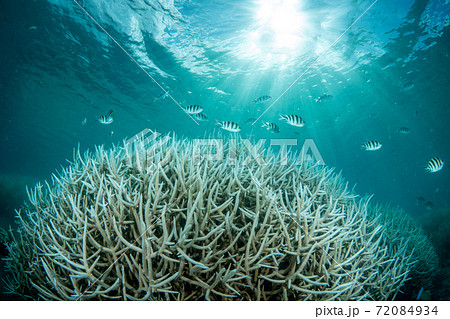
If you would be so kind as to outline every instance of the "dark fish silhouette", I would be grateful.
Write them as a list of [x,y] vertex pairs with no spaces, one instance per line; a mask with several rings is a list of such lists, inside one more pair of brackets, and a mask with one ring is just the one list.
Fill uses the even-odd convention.
[[414,82],[410,81],[407,82],[402,85],[402,90],[405,91],[411,90],[414,86]]
[[402,127],[398,129],[399,133],[404,134],[405,134],[405,135],[410,133],[411,130],[407,127]]
[[263,95],[252,101],[253,104],[258,104],[266,102],[270,100],[271,98],[271,96],[265,95]]
[[203,113],[197,113],[193,114],[193,116],[196,120],[201,121],[208,121],[208,117]]
[[279,133],[280,131],[279,127],[275,123],[263,122],[262,127],[266,127],[266,129],[274,133]]
[[332,99],[333,97],[333,96],[328,94],[324,94],[320,96],[315,99],[315,102],[321,102]]

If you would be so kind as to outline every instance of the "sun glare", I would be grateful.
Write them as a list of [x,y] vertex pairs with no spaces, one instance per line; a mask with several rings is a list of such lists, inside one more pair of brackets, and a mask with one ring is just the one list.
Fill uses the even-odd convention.
[[257,4],[258,6],[255,17],[255,31],[252,36],[254,46],[265,53],[288,53],[288,51],[299,47],[302,41],[302,35],[305,24],[305,17],[300,11],[300,1],[296,0],[259,0]]

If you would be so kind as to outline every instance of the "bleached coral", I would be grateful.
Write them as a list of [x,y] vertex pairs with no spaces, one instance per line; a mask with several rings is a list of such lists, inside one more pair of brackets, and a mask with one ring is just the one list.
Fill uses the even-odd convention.
[[385,234],[387,245],[393,250],[392,255],[400,247],[412,252],[412,259],[414,262],[410,270],[410,274],[415,280],[414,285],[418,286],[418,290],[422,287],[431,288],[432,283],[432,279],[439,265],[439,259],[430,239],[426,235],[420,224],[405,212],[398,207],[392,207],[388,205],[381,205],[377,204],[370,207],[368,211],[370,216],[377,219],[380,224],[386,229]]
[[385,300],[394,298],[402,285],[414,260],[411,250],[400,243],[393,246],[387,242],[386,229],[378,220],[367,215],[367,200],[359,201],[348,191],[344,182],[330,170],[297,162],[292,158],[287,159],[287,165],[282,164],[284,160],[267,152],[258,158],[240,143],[235,147],[227,142],[224,152],[234,155],[222,161],[209,160],[200,154],[207,152],[206,146],[173,139],[166,143],[156,143],[148,148],[138,143],[133,153],[127,148],[97,149],[95,154],[76,155],[73,163],[45,187],[36,187],[29,195],[31,204],[18,212],[20,227],[10,248],[12,253],[9,268],[19,274],[17,292],[43,299],[56,300],[116,299],[137,300]]

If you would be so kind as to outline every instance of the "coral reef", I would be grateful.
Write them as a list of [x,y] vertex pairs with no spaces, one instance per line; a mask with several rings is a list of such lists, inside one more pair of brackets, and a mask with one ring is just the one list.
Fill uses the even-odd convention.
[[389,205],[369,205],[368,212],[369,217],[377,218],[379,223],[385,228],[385,235],[389,243],[394,247],[402,246],[407,250],[412,252],[412,259],[415,261],[410,270],[409,277],[413,280],[408,281],[402,290],[402,294],[399,298],[405,300],[416,300],[417,295],[421,288],[428,290],[433,289],[434,284],[433,280],[437,272],[439,264],[439,258],[432,242],[422,227],[422,223],[418,222],[398,207],[393,207]]
[[[387,205],[374,205],[368,209],[369,215],[377,216],[380,223],[383,224],[386,230],[386,237],[397,246],[406,246],[408,251],[412,251],[412,255],[415,263],[411,270],[411,275],[418,280],[424,285],[430,284],[430,280],[439,265],[439,258],[430,239],[418,222],[398,207],[391,207]],[[405,238],[409,240],[404,241]]]
[[8,274],[6,267],[5,259],[8,257],[7,243],[11,241],[10,233],[4,229],[0,227],[0,279],[1,277],[0,284],[0,300],[16,300],[21,297],[14,294],[14,290],[8,289],[11,284],[8,280],[11,276],[11,274]]
[[392,241],[388,230],[378,218],[367,213],[368,200],[359,200],[348,190],[344,181],[331,170],[260,151],[250,151],[242,141],[225,143],[224,151],[228,156],[223,160],[208,159],[209,147],[193,141],[180,141],[174,138],[167,142],[157,142],[148,147],[136,142],[132,152],[127,145],[106,150],[100,147],[94,154],[75,154],[74,161],[46,186],[39,185],[29,193],[29,205],[18,211],[19,229],[9,244],[9,268],[15,275],[11,287],[16,293],[46,300],[106,300],[110,299],[139,300],[386,300],[394,299],[417,259],[409,245],[407,237]]
[[450,266],[450,220],[449,218],[450,214],[450,210],[446,209],[436,209],[432,213],[428,213],[418,219],[421,224],[430,238],[436,248],[437,253],[441,256],[440,260],[443,267]]
[[437,209],[420,217],[419,220],[420,223],[429,237],[439,257],[439,267],[433,279],[433,286],[431,290],[432,298],[435,300],[450,300],[450,282],[448,279],[450,275],[450,211],[447,209]]

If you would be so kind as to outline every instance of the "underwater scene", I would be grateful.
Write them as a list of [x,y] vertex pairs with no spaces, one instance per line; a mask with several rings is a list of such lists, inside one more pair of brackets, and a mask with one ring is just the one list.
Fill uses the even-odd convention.
[[450,2],[446,0],[245,0],[15,0],[0,3],[0,56],[2,67],[0,83],[0,300],[312,300],[329,301],[450,300],[450,135],[448,127],[450,118]]

